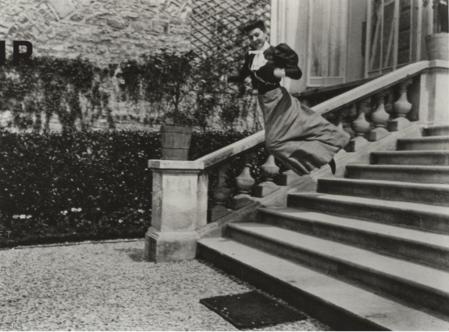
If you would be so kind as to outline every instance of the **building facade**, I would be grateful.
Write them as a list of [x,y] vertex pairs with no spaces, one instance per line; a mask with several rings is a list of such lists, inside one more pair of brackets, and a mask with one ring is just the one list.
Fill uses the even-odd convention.
[[447,1],[407,0],[340,0],[336,1],[322,0],[272,0],[272,23],[271,44],[286,42],[297,51],[304,75],[302,80],[287,83],[292,92],[300,92],[307,88],[337,85],[378,76],[394,70],[411,63],[427,59],[425,38],[434,32],[447,31]]

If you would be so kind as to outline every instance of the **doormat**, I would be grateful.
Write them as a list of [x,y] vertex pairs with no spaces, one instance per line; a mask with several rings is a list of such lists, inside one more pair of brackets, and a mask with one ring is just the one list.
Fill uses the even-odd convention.
[[199,302],[218,314],[237,328],[241,330],[258,328],[296,321],[304,320],[306,317],[300,313],[272,299],[257,291],[253,291],[245,293],[232,295],[213,297],[199,300]]

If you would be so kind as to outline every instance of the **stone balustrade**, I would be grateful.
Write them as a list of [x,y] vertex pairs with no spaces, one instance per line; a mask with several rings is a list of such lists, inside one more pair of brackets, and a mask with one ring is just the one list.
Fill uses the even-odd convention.
[[[288,184],[288,171],[281,169],[272,155],[256,153],[261,150],[264,142],[264,131],[255,134],[194,161],[150,161],[149,165],[153,170],[153,198],[152,225],[146,236],[146,253],[148,258],[155,261],[165,261],[194,258],[199,229],[241,209],[258,199],[271,195]],[[316,106],[312,109],[320,113],[331,122],[347,131],[351,136],[351,141],[345,149],[349,153],[363,150],[371,142],[382,140],[392,132],[404,129],[416,120],[424,124],[433,123],[449,123],[447,92],[442,93],[443,89],[449,87],[448,63],[423,61],[413,64],[381,77]],[[433,89],[438,91],[442,99],[431,97],[428,92]],[[438,82],[444,86],[435,87]],[[241,167],[236,172],[237,164]]]

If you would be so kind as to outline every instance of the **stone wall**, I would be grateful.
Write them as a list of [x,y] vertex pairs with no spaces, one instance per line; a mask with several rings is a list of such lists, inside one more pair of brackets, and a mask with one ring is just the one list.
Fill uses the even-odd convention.
[[[263,17],[269,24],[270,0],[232,0],[226,1],[210,0],[0,0],[0,40],[7,40],[7,52],[11,53],[13,40],[25,40],[33,42],[33,56],[47,55],[62,58],[86,58],[98,67],[107,67],[111,64],[118,64],[161,49],[175,50],[181,52],[192,50],[202,52],[211,48],[209,42],[214,40],[218,23],[225,24],[228,30],[224,35],[228,38],[234,38],[239,24],[255,17]],[[103,106],[94,117],[82,103],[82,122],[91,123],[90,118],[96,118],[93,128],[107,128],[106,114],[111,113],[117,128],[136,129],[154,129],[161,112],[142,100],[136,103],[120,97],[122,95],[115,72],[109,79],[103,80],[100,87],[109,97],[108,104]],[[242,110],[240,118],[235,121],[238,130],[253,130],[259,128],[261,119],[255,108],[257,103],[253,102]],[[5,108],[0,95],[0,129],[6,122],[11,129],[13,119],[11,111]],[[53,114],[51,122],[51,130],[60,130],[58,117]],[[237,54],[242,51],[240,47],[230,49],[231,54]],[[239,65],[230,60],[230,69]],[[215,120],[211,118],[211,125],[216,129],[221,129],[214,124]],[[22,108],[26,110],[26,105],[22,102]]]
[[0,0],[0,40],[6,40],[9,46],[13,40],[27,40],[32,42],[34,47],[34,55],[48,55],[72,58],[79,56],[87,58],[96,64],[102,66],[112,63],[117,63],[125,59],[135,58],[144,53],[148,53],[161,48],[183,50],[190,48],[189,36],[190,32],[189,18],[192,5],[190,0],[8,0]]

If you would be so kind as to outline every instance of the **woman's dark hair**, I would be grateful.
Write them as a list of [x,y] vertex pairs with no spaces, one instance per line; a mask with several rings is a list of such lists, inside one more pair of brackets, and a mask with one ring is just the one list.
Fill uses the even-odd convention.
[[265,24],[263,20],[254,20],[249,22],[242,27],[242,32],[246,34],[255,29],[258,28],[264,32],[266,32],[266,29]]

